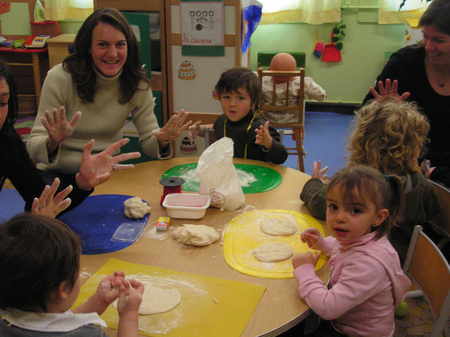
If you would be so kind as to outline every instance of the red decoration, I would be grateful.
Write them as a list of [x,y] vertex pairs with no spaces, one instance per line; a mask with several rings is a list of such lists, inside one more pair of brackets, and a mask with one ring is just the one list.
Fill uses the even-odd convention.
[[0,1],[0,14],[8,13],[10,10],[10,2],[8,2]]
[[322,59],[320,59],[324,62],[339,62],[342,60],[341,55],[341,53],[334,43],[330,43],[325,45],[324,51],[322,55]]

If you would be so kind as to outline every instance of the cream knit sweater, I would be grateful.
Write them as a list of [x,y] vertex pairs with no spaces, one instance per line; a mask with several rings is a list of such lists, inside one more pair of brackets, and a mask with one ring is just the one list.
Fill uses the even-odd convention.
[[[49,71],[43,85],[38,112],[30,137],[27,143],[27,148],[32,159],[38,164],[41,169],[55,170],[65,173],[74,173],[79,169],[83,147],[90,139],[95,139],[94,152],[99,152],[103,150],[109,145],[123,137],[122,129],[128,116],[132,116],[132,120],[138,132],[143,152],[154,158],[159,158],[159,147],[158,142],[153,132],[159,129],[158,123],[153,111],[153,97],[151,89],[145,89],[145,83],[141,85],[142,89],[137,91],[131,100],[123,105],[118,102],[119,96],[119,75],[113,78],[107,78],[97,74],[97,83],[98,87],[94,102],[86,104],[82,102],[78,96],[70,74],[63,69],[62,65],[58,64]],[[81,111],[82,115],[71,137],[67,138],[59,147],[55,156],[49,160],[46,144],[48,137],[47,131],[40,121],[45,111],[64,105],[69,120],[76,111]]]

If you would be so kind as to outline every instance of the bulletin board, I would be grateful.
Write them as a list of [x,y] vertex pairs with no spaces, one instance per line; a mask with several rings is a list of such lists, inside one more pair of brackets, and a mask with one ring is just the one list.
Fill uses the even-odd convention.
[[[15,0],[13,1],[4,1],[11,3],[11,11],[8,13],[2,14],[3,18],[0,22],[0,34],[4,35],[5,33],[7,38],[12,39],[17,39],[22,38],[25,36],[30,35],[31,31],[30,24],[29,24],[33,19],[33,13],[35,0]],[[22,7],[27,7],[28,13],[28,20],[25,13],[24,16],[28,24],[24,26],[22,22],[17,22],[17,18],[14,12],[16,6],[18,10],[22,10]],[[16,22],[17,26],[12,28],[14,30],[13,34],[7,31],[1,26],[6,23],[9,22]]]
[[242,14],[240,0],[223,0],[224,8],[224,51],[223,56],[200,55],[190,56],[183,55],[183,51],[181,31],[181,0],[176,0],[166,0],[167,29],[168,85],[169,100],[168,104],[170,113],[183,109],[192,113],[199,113],[199,115],[207,113],[221,114],[220,104],[212,98],[212,91],[221,73],[230,68],[237,66],[248,66],[248,56],[241,53]]

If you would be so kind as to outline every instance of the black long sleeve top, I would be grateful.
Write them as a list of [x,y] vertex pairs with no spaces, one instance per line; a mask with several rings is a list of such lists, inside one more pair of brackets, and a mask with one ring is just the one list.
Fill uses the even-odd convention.
[[[429,136],[430,142],[427,146],[428,150],[426,157],[436,164],[441,165],[450,166],[450,149],[448,143],[448,133],[450,129],[450,96],[441,95],[434,90],[428,80],[425,67],[425,51],[424,47],[415,45],[405,47],[392,54],[389,60],[380,74],[377,79],[383,81],[388,78],[392,80],[398,80],[398,91],[400,95],[408,90],[411,94],[407,101],[414,101],[420,109],[427,117],[430,123],[430,129]],[[369,92],[365,98],[364,103],[373,97]]]
[[[24,143],[21,138],[16,132],[12,125],[6,122],[0,131],[0,189],[2,188],[6,178],[8,178],[25,201],[25,210],[29,212],[34,198],[39,197],[46,184],[51,183],[46,181],[41,173],[35,166],[29,156]],[[61,181],[60,189],[64,189],[67,185],[72,184],[73,190],[69,196],[72,201],[70,209],[81,203],[93,190],[87,191],[78,188],[75,181],[75,175],[64,175],[59,177]]]
[[[214,124],[214,135],[216,139],[219,139],[225,136],[225,135],[233,140],[234,144],[234,157],[240,158],[244,158],[269,162],[277,164],[281,164],[286,161],[288,155],[286,149],[281,142],[281,136],[275,128],[269,127],[269,131],[273,139],[271,149],[267,150],[261,145],[255,144],[256,136],[255,129],[264,124],[265,120],[256,116],[252,122],[253,114],[249,114],[242,119],[235,122],[227,120],[227,118],[224,114],[218,117]],[[253,124],[249,127],[249,123]]]

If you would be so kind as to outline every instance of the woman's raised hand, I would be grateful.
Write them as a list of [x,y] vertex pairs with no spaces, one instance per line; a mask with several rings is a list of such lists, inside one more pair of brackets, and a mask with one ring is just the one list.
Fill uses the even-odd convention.
[[404,92],[401,96],[398,92],[398,81],[396,80],[391,81],[389,78],[384,81],[386,82],[380,81],[377,82],[377,86],[378,90],[376,88],[372,87],[369,88],[370,92],[374,98],[376,100],[381,102],[386,99],[406,100],[410,96],[411,92]]
[[192,125],[192,121],[186,121],[187,117],[188,117],[189,113],[183,110],[183,109],[173,114],[166,124],[155,133],[155,137],[156,136],[161,145],[166,145],[171,142],[178,138],[181,133],[186,130]]
[[68,208],[71,203],[71,199],[66,197],[71,193],[72,189],[72,185],[67,186],[65,189],[57,193],[56,192],[60,184],[59,178],[55,178],[50,186],[47,184],[39,197],[34,198],[31,209],[31,213],[42,215],[49,217],[54,218],[61,212]]
[[47,130],[49,136],[48,149],[50,153],[54,152],[59,145],[68,137],[72,135],[76,125],[81,117],[81,110],[74,113],[71,120],[67,120],[66,112],[64,106],[60,106],[60,107],[49,110],[46,111],[44,116],[40,120],[42,124]]
[[94,146],[95,142],[92,138],[84,147],[81,162],[80,169],[76,176],[77,185],[82,189],[89,190],[109,179],[113,170],[119,170],[134,167],[134,164],[119,164],[120,162],[140,157],[142,155],[138,152],[122,153],[123,154],[113,155],[120,150],[120,148],[129,142],[129,138],[123,138],[110,145],[103,151],[96,154],[92,154],[92,150]]

